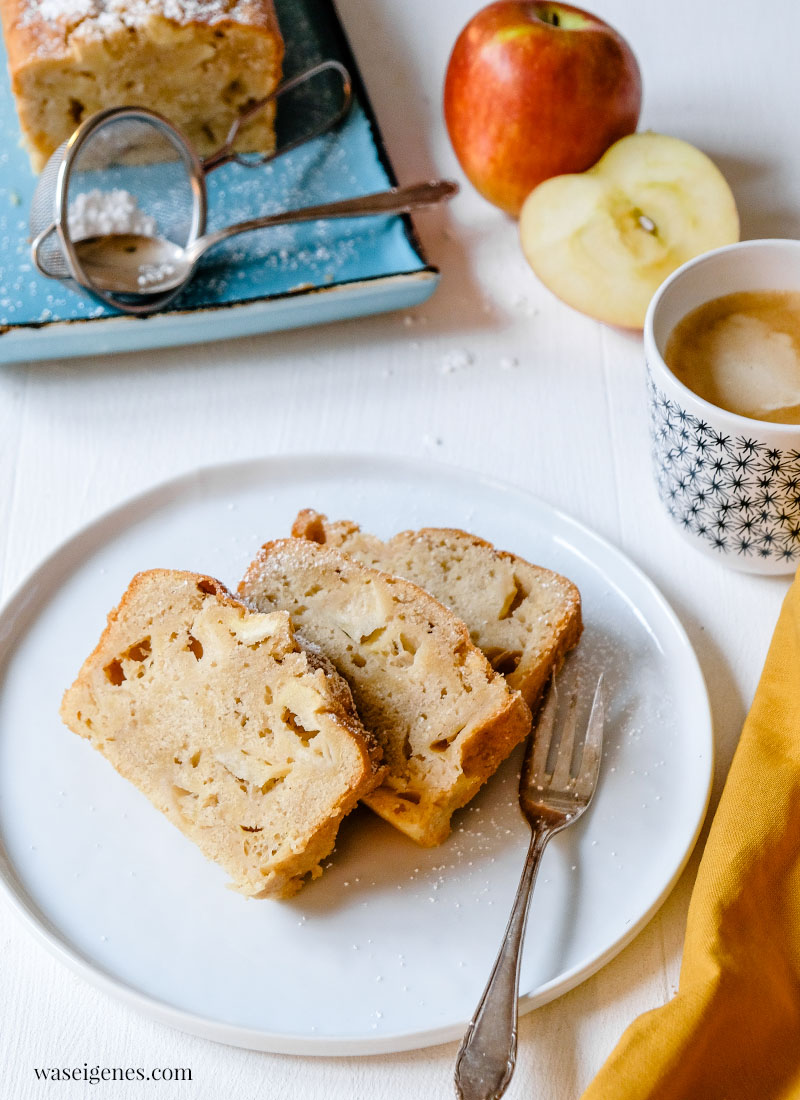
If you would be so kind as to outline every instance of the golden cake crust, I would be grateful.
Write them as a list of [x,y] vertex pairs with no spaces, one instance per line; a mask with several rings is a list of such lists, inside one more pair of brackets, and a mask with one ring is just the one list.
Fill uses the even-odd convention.
[[283,44],[272,0],[39,0],[0,0],[0,11],[12,82],[21,71],[40,60],[69,58],[74,52],[77,41],[95,39],[103,40],[123,28],[143,27],[154,20],[160,19],[176,27],[216,27],[221,30],[236,25],[245,27],[280,44],[278,61],[282,60]]

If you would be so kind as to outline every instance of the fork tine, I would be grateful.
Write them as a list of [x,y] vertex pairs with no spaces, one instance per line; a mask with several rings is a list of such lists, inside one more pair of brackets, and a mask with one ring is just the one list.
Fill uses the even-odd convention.
[[557,693],[555,680],[551,679],[545,704],[541,712],[537,723],[532,732],[532,752],[528,754],[527,763],[528,767],[523,769],[523,778],[529,781],[535,778],[540,785],[546,782],[547,772],[547,762],[552,738],[557,706]]
[[567,712],[562,724],[562,730],[559,742],[556,762],[551,782],[552,789],[556,791],[565,790],[570,783],[577,719],[577,700],[578,694],[577,689],[571,693],[567,706]]
[[602,755],[603,731],[605,712],[603,686],[603,677],[601,673],[596,687],[584,742],[579,773],[575,785],[575,793],[582,798],[590,798],[596,786]]

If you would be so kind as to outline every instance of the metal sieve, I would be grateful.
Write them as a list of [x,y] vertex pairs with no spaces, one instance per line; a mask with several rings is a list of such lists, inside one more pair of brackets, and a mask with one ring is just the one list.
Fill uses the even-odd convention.
[[[208,207],[206,175],[231,161],[246,167],[261,167],[339,124],[352,104],[352,81],[346,68],[338,61],[326,60],[281,83],[273,93],[249,107],[234,121],[221,148],[201,159],[186,136],[163,116],[146,108],[122,107],[105,109],[87,118],[49,158],[34,192],[29,219],[32,258],[37,269],[46,276],[86,290],[115,309],[134,314],[147,314],[162,308],[180,292],[181,286],[146,296],[115,293],[98,284],[82,262],[76,243],[82,237],[157,227],[158,236],[185,250],[205,232]],[[309,130],[269,154],[240,154],[232,149],[242,127],[274,100],[326,72],[335,72],[342,80],[342,102],[338,109]],[[133,197],[138,224],[117,226],[119,199]],[[84,210],[84,224],[78,227],[77,216]]]

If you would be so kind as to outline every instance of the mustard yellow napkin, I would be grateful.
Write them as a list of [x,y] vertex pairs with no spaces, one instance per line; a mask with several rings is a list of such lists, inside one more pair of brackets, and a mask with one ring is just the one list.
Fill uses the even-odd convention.
[[678,993],[670,1003],[633,1021],[582,1100],[800,1100],[800,580],[796,578],[785,599],[751,711],[747,718],[707,841],[690,904]]

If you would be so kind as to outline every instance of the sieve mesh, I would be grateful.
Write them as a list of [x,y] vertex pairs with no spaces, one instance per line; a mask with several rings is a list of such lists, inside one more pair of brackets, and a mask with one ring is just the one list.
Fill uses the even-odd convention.
[[65,197],[67,203],[69,236],[72,241],[103,234],[136,232],[167,238],[184,247],[191,235],[195,204],[191,173],[175,131],[155,118],[139,115],[111,117],[90,131],[72,156],[67,177]]
[[52,277],[66,279],[74,272],[83,286],[95,290],[83,271],[71,244],[88,237],[116,233],[139,233],[166,238],[183,247],[205,228],[205,193],[195,177],[203,170],[179,133],[169,124],[150,112],[122,109],[97,116],[69,142],[65,142],[50,158],[35,189],[30,216],[30,231],[33,239],[52,228],[35,249],[36,266]]
[[60,279],[69,278],[70,272],[64,253],[55,230],[55,200],[59,169],[61,165],[68,142],[66,140],[50,157],[38,180],[33,196],[29,218],[30,235],[33,240],[52,226],[52,231],[42,242],[37,251],[36,258],[37,264],[45,275]]

